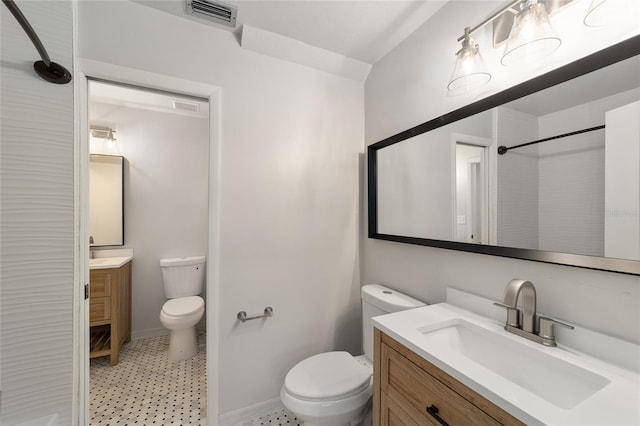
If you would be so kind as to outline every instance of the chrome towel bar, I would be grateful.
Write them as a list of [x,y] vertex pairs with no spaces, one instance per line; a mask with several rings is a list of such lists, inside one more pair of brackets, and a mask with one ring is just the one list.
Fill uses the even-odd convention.
[[243,311],[238,312],[237,317],[237,319],[244,323],[245,322],[251,320],[263,318],[272,317],[273,315],[273,308],[271,307],[266,307],[264,310],[264,314],[250,317],[247,317],[247,312]]

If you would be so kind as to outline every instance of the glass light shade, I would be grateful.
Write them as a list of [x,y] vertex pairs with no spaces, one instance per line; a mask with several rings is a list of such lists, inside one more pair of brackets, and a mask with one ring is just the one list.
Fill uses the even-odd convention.
[[110,129],[109,128],[107,136],[103,140],[103,148],[107,153],[119,155],[120,153],[119,147],[117,142],[117,140],[114,136],[114,130]]
[[629,1],[625,0],[592,0],[589,8],[583,22],[585,26],[594,27],[601,27],[611,25],[625,19]]
[[479,46],[471,39],[467,37],[463,42],[463,48],[456,54],[457,58],[456,63],[447,88],[451,92],[459,92],[468,91],[487,83],[491,80],[491,75],[488,71],[479,50]]
[[501,63],[508,66],[520,63],[528,63],[542,58],[554,52],[561,44],[561,39],[557,36],[550,23],[544,5],[540,3],[534,3],[528,5],[515,16],[514,23],[502,58]]

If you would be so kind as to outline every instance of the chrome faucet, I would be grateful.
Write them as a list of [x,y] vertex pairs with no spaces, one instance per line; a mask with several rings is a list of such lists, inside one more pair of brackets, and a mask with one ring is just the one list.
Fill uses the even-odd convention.
[[[539,321],[539,327],[537,331],[536,326],[536,291],[533,283],[527,280],[517,279],[512,279],[506,287],[503,298],[503,303],[494,302],[494,305],[507,309],[507,320],[504,328],[508,331],[536,342],[548,346],[556,346],[554,329],[554,325],[559,325],[571,329],[575,329],[571,325],[543,316],[538,317]],[[518,307],[518,300],[521,300],[522,312]]]

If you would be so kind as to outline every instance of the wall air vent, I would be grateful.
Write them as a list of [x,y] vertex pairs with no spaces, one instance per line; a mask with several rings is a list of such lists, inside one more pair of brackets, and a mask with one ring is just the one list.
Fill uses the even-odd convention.
[[236,24],[237,7],[217,1],[209,0],[187,0],[187,11],[193,14],[201,14],[213,19],[217,23],[227,25],[235,28]]
[[183,101],[177,100],[172,100],[172,105],[174,109],[192,112],[199,112],[200,108],[199,105],[200,104]]

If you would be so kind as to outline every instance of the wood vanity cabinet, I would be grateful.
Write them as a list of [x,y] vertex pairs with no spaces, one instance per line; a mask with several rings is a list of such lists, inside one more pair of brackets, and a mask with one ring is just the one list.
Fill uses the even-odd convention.
[[446,424],[451,426],[466,425],[525,425],[518,420],[395,340],[376,328],[374,338],[374,387],[373,414],[374,426],[416,426],[431,425],[438,426]]
[[122,345],[131,340],[131,260],[119,268],[101,269],[90,269],[90,292],[89,296],[90,308],[90,358],[110,356],[110,365],[117,365],[119,361],[119,352]]

